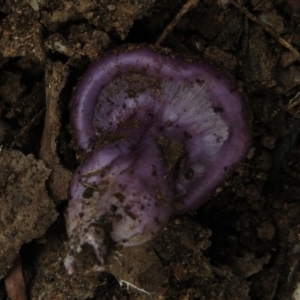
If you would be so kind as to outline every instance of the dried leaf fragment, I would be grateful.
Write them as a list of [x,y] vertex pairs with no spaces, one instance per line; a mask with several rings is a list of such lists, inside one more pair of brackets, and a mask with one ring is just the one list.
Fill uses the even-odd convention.
[[15,261],[14,265],[9,271],[5,278],[5,284],[7,292],[9,299],[14,300],[27,300],[25,284],[23,275],[22,270],[22,265],[20,256],[18,255],[17,259]]

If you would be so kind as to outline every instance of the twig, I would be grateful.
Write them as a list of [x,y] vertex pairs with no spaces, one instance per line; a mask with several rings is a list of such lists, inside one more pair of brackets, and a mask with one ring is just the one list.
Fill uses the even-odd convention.
[[153,293],[147,291],[141,288],[140,288],[129,282],[125,281],[121,279],[120,281],[119,279],[119,284],[122,288],[124,284],[126,285],[127,289],[128,290],[129,290],[129,286],[130,287],[139,291],[140,292],[147,294],[149,296],[151,296]]
[[48,166],[53,170],[49,181],[50,193],[51,196],[57,203],[68,198],[68,186],[72,176],[71,172],[62,166],[57,152],[57,141],[61,127],[59,104],[59,96],[67,81],[69,73],[69,69],[59,62],[54,63],[49,60],[46,61],[45,76],[47,84],[46,87],[46,109],[44,129],[41,142],[40,157],[45,163]]
[[300,92],[298,92],[289,102],[288,107],[287,105],[287,110],[289,111],[291,110],[300,104]]
[[174,18],[168,26],[166,26],[166,27],[158,39],[155,44],[158,45],[162,44],[161,43],[166,37],[173,29],[177,24],[184,14],[189,11],[192,7],[196,6],[198,0],[187,0],[187,1],[179,12]]
[[245,16],[260,26],[266,31],[282,45],[290,51],[294,56],[295,60],[300,60],[300,55],[298,51],[290,44],[284,39],[272,28],[268,25],[264,23],[257,18],[252,14],[243,6],[237,3],[233,0],[230,0],[231,5],[232,4],[241,11],[245,14]]

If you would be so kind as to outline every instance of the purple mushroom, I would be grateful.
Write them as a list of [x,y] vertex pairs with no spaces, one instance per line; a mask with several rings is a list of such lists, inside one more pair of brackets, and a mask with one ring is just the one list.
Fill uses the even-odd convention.
[[231,80],[217,69],[207,62],[175,55],[164,50],[144,45],[139,45],[115,50],[91,66],[83,76],[75,91],[71,111],[71,122],[75,141],[84,160],[75,173],[71,185],[71,197],[67,213],[67,229],[70,240],[70,252],[65,261],[65,266],[71,275],[79,265],[79,257],[87,248],[91,249],[96,258],[91,267],[95,271],[104,270],[107,257],[116,246],[131,246],[140,244],[152,239],[166,223],[171,215],[188,212],[202,205],[218,186],[222,184],[234,169],[245,157],[249,149],[251,137],[250,122],[245,101]]

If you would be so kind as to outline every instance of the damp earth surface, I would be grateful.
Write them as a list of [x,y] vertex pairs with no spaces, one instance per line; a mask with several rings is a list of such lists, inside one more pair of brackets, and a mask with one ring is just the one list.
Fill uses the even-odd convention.
[[[296,0],[264,0],[220,1],[200,0],[176,21],[176,25],[159,44],[179,54],[197,56],[213,63],[226,72],[238,82],[239,88],[246,96],[252,116],[253,142],[246,159],[204,205],[192,213],[173,217],[154,240],[140,247],[120,249],[110,260],[110,273],[86,274],[83,269],[72,276],[67,275],[63,262],[68,250],[68,241],[64,219],[69,193],[69,182],[80,161],[71,133],[69,108],[73,89],[88,66],[108,51],[125,44],[155,43],[171,21],[188,1],[122,0],[45,1],[41,0],[0,1],[0,266],[0,300],[12,297],[13,289],[21,299],[26,299],[22,292],[25,286],[27,299],[77,299],[81,300],[112,299],[171,299],[189,300],[204,299],[263,299],[298,299],[300,292],[300,267],[299,263],[300,241],[300,58],[300,3]],[[86,249],[86,263],[93,263],[93,253]]]

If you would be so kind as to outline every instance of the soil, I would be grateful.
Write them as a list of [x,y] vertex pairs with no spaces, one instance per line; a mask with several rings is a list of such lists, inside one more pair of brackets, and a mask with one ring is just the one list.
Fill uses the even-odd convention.
[[[177,0],[104,0],[60,1],[30,0],[10,1],[0,0],[0,229],[0,300],[8,299],[4,279],[20,253],[28,299],[108,299],[171,299],[187,300],[242,299],[281,300],[300,299],[300,217],[300,55],[300,0],[251,0],[229,1],[201,0],[179,19],[174,29],[169,32],[161,44],[175,52],[199,57],[213,62],[236,79],[247,98],[253,118],[253,144],[245,161],[202,207],[190,214],[174,217],[154,241],[138,249],[128,249],[121,253],[126,269],[122,270],[112,263],[112,274],[104,273],[97,276],[67,275],[63,263],[67,248],[67,240],[64,217],[67,204],[69,182],[79,162],[70,132],[69,121],[69,105],[73,90],[79,78],[90,64],[109,50],[127,43],[154,43],[187,1]],[[127,281],[140,289],[128,286]]]

